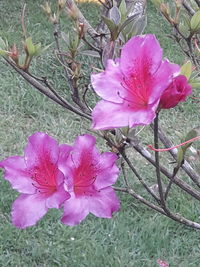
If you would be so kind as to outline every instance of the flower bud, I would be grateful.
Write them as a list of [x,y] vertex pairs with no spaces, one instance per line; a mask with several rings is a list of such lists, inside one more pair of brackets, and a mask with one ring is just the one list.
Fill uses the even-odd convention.
[[79,39],[82,39],[84,37],[85,31],[84,23],[79,23],[78,27]]
[[58,23],[58,19],[55,13],[54,14],[50,16],[50,21],[54,24]]
[[66,1],[64,0],[58,0],[58,6],[60,10],[64,8],[66,3]]
[[11,49],[10,49],[9,53],[8,53],[11,58],[17,63],[15,64],[18,64],[19,56],[19,52],[15,43]]
[[49,16],[51,15],[51,8],[48,2],[45,2],[45,5],[41,5],[42,8],[45,13]]
[[72,19],[76,20],[78,16],[78,10],[74,3],[72,2],[68,2],[67,0],[66,4],[66,8],[67,6],[66,10],[68,14]]
[[171,83],[166,89],[163,93],[160,100],[159,107],[161,109],[167,109],[175,107],[179,102],[183,102],[186,100],[186,96],[188,96],[192,91],[192,87],[188,84],[187,79],[184,75],[180,75],[176,77],[175,77]]
[[175,3],[177,8],[180,9],[182,6],[182,2],[184,1],[180,0],[174,0]]

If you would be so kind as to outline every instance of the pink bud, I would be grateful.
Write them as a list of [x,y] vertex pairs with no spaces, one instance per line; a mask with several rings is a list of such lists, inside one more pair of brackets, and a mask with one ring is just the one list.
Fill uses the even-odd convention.
[[188,96],[192,91],[192,87],[188,84],[187,79],[184,75],[180,75],[176,77],[175,77],[171,83],[166,89],[163,93],[160,100],[159,108],[162,109],[167,109],[175,107],[179,102],[183,102],[186,100],[186,96]]

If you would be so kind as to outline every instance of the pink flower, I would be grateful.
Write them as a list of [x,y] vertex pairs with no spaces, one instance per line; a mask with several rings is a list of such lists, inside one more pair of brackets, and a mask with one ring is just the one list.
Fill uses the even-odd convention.
[[[0,162],[0,167],[5,168],[5,179],[9,181],[14,189],[15,189],[22,194],[14,201],[12,208],[12,221],[15,226],[19,228],[25,228],[33,225],[45,215],[49,208],[59,208],[63,202],[70,197],[69,193],[64,190],[64,174],[58,169],[59,147],[56,141],[45,133],[40,133],[38,132],[29,137],[28,145],[26,146],[24,156],[16,156],[10,157]],[[69,146],[65,146],[65,150],[66,156],[72,148]]]
[[176,77],[175,77],[167,88],[163,93],[160,100],[159,107],[159,108],[163,109],[167,109],[175,107],[179,102],[183,102],[185,101],[187,96],[192,93],[192,87],[188,84],[187,79],[184,75],[180,75]]
[[107,129],[126,126],[133,127],[137,125],[143,125],[150,124],[155,117],[160,98],[163,92],[168,86],[172,80],[172,78],[178,74],[180,69],[178,65],[173,64],[166,60],[162,61],[162,50],[154,35],[148,34],[147,35],[134,37],[127,42],[123,47],[121,53],[121,57],[114,62],[113,60],[108,60],[106,69],[104,72],[97,74],[93,74],[91,77],[92,84],[94,89],[99,96],[103,98],[95,107],[93,111],[93,128],[98,129]]
[[64,174],[66,178],[66,189],[72,197],[64,203],[64,214],[62,218],[62,222],[72,226],[80,223],[90,212],[98,217],[111,218],[113,212],[118,211],[120,205],[114,190],[112,189],[111,185],[115,183],[118,176],[119,170],[115,163],[118,157],[113,153],[107,152],[100,154],[95,146],[96,139],[90,135],[84,135],[77,138],[69,156],[68,155],[68,150],[66,145],[61,146],[61,152],[59,162],[59,168]]

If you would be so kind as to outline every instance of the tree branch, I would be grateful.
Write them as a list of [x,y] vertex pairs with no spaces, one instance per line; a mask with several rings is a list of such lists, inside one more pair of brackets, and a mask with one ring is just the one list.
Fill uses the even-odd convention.
[[[184,165],[183,163],[182,168],[193,181],[199,188],[200,186],[200,177],[196,172],[185,159],[184,161]],[[173,146],[172,142],[169,140],[161,129],[160,128],[158,132],[159,138],[163,144],[164,144],[166,148]],[[177,152],[177,149],[172,149],[174,150],[170,150],[169,152],[176,161]],[[154,125],[152,124],[151,123],[151,128],[154,129]]]
[[[177,177],[176,175],[174,178],[174,183],[184,191],[189,194],[196,199],[200,201],[200,192],[193,188],[185,182]],[[140,154],[155,167],[156,167],[156,163],[149,151],[148,151],[144,148],[139,145],[131,144],[138,153]],[[172,177],[171,173],[169,173],[167,169],[161,165],[160,166],[160,170],[170,181]]]
[[51,89],[51,91],[49,90],[38,81],[31,76],[29,74],[18,67],[12,62],[6,58],[3,59],[17,72],[30,84],[35,88],[52,100],[61,106],[75,113],[80,116],[88,119],[91,120],[91,116],[88,115],[84,113],[78,109],[68,102],[62,99],[57,97],[53,92]]

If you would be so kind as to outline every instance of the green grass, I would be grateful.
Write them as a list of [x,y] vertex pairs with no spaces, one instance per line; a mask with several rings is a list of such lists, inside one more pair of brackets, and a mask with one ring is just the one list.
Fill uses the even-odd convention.
[[[168,261],[172,267],[199,267],[200,258],[199,254],[200,248],[199,231],[189,229],[151,211],[134,200],[119,194],[121,201],[121,211],[110,220],[96,218],[91,215],[82,223],[75,227],[67,227],[59,222],[62,212],[55,210],[50,210],[46,216],[34,227],[23,230],[18,230],[11,225],[10,213],[13,200],[17,197],[17,193],[11,189],[7,181],[0,179],[0,266],[40,266],[101,267],[105,266],[120,267],[154,267],[158,258]],[[61,143],[73,143],[75,136],[85,132],[88,125],[81,119],[64,110],[37,92],[14,73],[0,60],[0,159],[13,155],[21,155],[28,136],[37,131],[43,131],[54,137]],[[177,108],[162,113],[161,123],[173,140],[180,140],[177,133],[182,133],[199,124],[198,105],[190,100],[186,103],[182,104]],[[7,38],[11,42],[21,43],[20,14],[23,1],[0,0],[0,35]],[[40,8],[41,1],[32,1],[27,1],[28,9],[27,29],[32,35],[35,42],[41,42],[46,45],[52,42],[51,31],[51,26],[47,21]],[[178,63],[182,63],[184,59],[178,49],[164,34],[169,28],[149,4],[148,15],[148,25],[146,32],[154,32],[159,39],[164,50],[165,56]],[[69,96],[65,82],[61,77],[61,72],[57,62],[53,59],[53,55],[50,51],[33,65],[32,70],[36,73],[47,73],[52,74],[52,80],[60,91]],[[187,217],[199,221],[200,211],[199,205],[173,188],[171,198],[175,200],[174,210],[185,213]],[[81,6],[85,14],[89,14],[91,20],[95,23],[98,12],[98,8],[93,4],[85,4]],[[154,175],[153,170],[145,169],[145,161],[137,157],[136,167],[141,169],[143,176],[152,181]],[[63,15],[62,22],[67,31],[70,25]],[[144,137],[149,135],[148,129],[140,134]],[[135,185],[139,190],[139,186],[132,176]],[[54,68],[58,69],[55,73]]]

